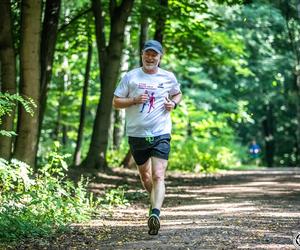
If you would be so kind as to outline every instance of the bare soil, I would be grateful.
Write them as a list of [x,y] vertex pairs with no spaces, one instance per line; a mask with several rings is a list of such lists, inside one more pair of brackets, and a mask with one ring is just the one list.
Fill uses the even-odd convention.
[[300,231],[300,168],[278,168],[276,169],[264,169],[244,171],[229,171],[225,173],[208,176],[188,174],[169,173],[166,181],[167,193],[164,205],[161,214],[161,229],[156,237],[148,235],[147,223],[148,199],[140,184],[136,171],[131,170],[117,169],[108,174],[98,174],[97,179],[92,183],[91,188],[95,193],[101,193],[104,189],[126,184],[129,188],[128,192],[134,199],[128,208],[116,208],[111,212],[102,213],[90,223],[86,224],[74,225],[72,231],[52,239],[26,242],[16,249],[171,249],[295,249],[293,242],[293,236]]

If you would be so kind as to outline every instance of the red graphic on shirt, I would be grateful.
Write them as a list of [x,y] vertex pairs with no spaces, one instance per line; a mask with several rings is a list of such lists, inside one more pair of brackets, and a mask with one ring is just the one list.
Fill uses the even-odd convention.
[[143,102],[142,109],[140,111],[141,113],[144,112],[145,107],[148,106],[149,106],[148,112],[146,113],[150,113],[151,109],[154,109],[155,98],[154,94],[156,93],[152,92],[151,95],[149,95],[147,90],[145,90],[145,94],[147,94],[149,99],[144,103]]
[[151,110],[152,107],[154,110],[154,104],[155,100],[154,93],[153,91],[151,95],[149,98],[149,107],[148,114]]

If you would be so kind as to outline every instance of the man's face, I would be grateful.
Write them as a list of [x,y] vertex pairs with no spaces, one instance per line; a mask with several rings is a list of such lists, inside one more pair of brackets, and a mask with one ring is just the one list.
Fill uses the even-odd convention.
[[143,51],[142,56],[143,67],[147,70],[155,70],[158,66],[160,61],[161,55],[155,51],[150,49],[149,50]]

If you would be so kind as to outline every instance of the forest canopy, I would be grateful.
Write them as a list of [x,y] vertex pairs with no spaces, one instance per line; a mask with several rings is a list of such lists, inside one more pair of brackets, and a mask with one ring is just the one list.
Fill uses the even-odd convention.
[[6,160],[15,158],[38,169],[45,161],[45,155],[54,148],[54,142],[59,142],[61,153],[73,155],[65,161],[70,165],[90,169],[103,169],[114,166],[129,166],[129,149],[124,130],[124,111],[112,109],[113,92],[123,74],[129,70],[140,66],[140,54],[143,43],[148,39],[158,39],[163,45],[165,53],[160,66],[174,73],[181,85],[183,100],[172,115],[173,123],[172,150],[169,164],[171,169],[200,172],[235,167],[252,163],[247,150],[250,142],[255,139],[261,146],[260,164],[268,166],[298,166],[300,159],[300,124],[299,17],[298,2],[282,0],[272,1],[263,0],[243,1],[197,1],[153,0],[145,1],[123,0],[118,1],[94,0],[90,1],[38,0],[1,0],[0,33],[0,91],[0,157]]

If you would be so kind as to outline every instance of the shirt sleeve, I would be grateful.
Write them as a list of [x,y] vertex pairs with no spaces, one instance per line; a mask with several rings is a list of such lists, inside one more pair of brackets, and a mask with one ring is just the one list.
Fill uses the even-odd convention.
[[124,97],[122,98],[128,97],[129,93],[129,81],[128,76],[126,73],[124,77],[123,77],[115,90],[114,95],[118,97]]
[[181,92],[180,87],[180,85],[177,80],[174,74],[172,73],[170,73],[171,80],[173,83],[173,85],[169,93],[170,93],[171,96],[176,95]]

